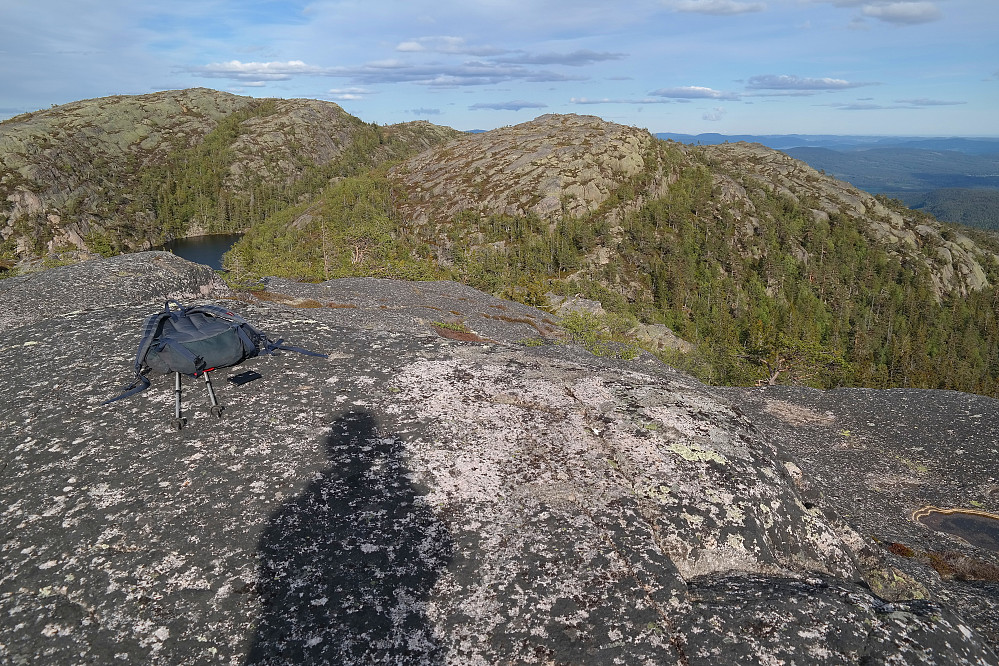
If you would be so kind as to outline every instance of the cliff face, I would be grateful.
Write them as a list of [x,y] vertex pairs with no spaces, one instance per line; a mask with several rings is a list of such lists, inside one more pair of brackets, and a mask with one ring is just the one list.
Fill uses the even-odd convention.
[[[710,389],[646,356],[630,361],[599,358],[558,341],[558,327],[548,314],[452,283],[409,283],[362,278],[307,285],[271,278],[266,293],[233,295],[203,268],[164,253],[144,253],[71,266],[0,282],[5,311],[0,369],[6,379],[0,404],[3,497],[0,660],[74,664],[82,658],[125,663],[576,663],[999,663],[996,582],[945,581],[922,559],[897,555],[886,539],[926,554],[942,547],[977,562],[979,574],[999,565],[997,554],[925,528],[907,519],[923,491],[879,494],[875,521],[850,511],[832,492],[852,470],[808,444],[849,428],[860,452],[891,443],[897,456],[879,460],[889,476],[923,464],[934,502],[969,501],[987,511],[999,509],[985,472],[976,476],[924,440],[927,400],[935,403],[982,470],[995,469],[997,401],[958,394],[949,402],[919,391],[876,394],[906,410],[907,441],[875,437],[893,422],[867,412],[868,395],[826,406],[811,394]],[[329,354],[328,360],[286,353],[212,373],[225,410],[221,421],[204,414],[201,382],[184,380],[188,428],[171,430],[172,380],[157,375],[150,390],[123,402],[101,405],[128,377],[142,322],[166,297],[223,303],[277,338]],[[263,377],[243,386],[224,379],[249,368]]]

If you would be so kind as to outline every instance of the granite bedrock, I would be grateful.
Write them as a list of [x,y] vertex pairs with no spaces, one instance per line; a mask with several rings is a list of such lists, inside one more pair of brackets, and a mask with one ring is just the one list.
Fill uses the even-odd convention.
[[[6,378],[0,408],[0,663],[283,664],[718,664],[998,664],[997,553],[910,520],[919,505],[997,508],[997,401],[947,392],[711,388],[646,356],[630,361],[598,357],[558,341],[557,321],[547,313],[454,284],[352,279],[305,285],[271,278],[264,294],[234,294],[209,269],[165,253],[151,252],[86,262],[0,282],[0,374]],[[214,372],[224,418],[211,418],[201,382],[184,382],[187,428],[172,430],[172,380],[158,375],[147,392],[110,406],[100,404],[128,381],[142,320],[168,299],[226,304],[275,337],[329,354],[328,360],[283,353]],[[471,341],[448,340],[434,322],[460,322],[475,335]],[[249,368],[263,375],[239,386],[224,379]],[[931,566],[933,554],[957,564],[951,573]]]

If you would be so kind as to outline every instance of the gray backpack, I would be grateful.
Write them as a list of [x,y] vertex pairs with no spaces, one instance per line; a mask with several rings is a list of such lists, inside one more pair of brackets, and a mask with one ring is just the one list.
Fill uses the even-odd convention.
[[142,392],[151,385],[146,375],[151,371],[175,374],[175,428],[181,429],[187,420],[181,417],[181,397],[180,378],[182,374],[194,377],[204,376],[213,415],[220,417],[223,409],[216,398],[209,374],[212,370],[234,366],[261,354],[271,354],[281,349],[326,358],[326,355],[283,344],[283,339],[273,341],[242,317],[220,306],[206,305],[185,307],[173,300],[167,300],[163,311],[149,316],[146,320],[135,360],[136,379],[119,394],[103,403],[107,404]]

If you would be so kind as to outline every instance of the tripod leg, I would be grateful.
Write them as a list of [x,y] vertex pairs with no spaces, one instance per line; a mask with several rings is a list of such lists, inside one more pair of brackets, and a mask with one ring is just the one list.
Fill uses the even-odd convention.
[[214,415],[220,418],[223,408],[218,401],[214,391],[209,372],[205,370],[204,375],[205,381],[211,404],[210,412]]
[[181,416],[181,376],[179,372],[175,372],[175,416],[174,425],[177,430],[182,429],[186,422],[186,419]]

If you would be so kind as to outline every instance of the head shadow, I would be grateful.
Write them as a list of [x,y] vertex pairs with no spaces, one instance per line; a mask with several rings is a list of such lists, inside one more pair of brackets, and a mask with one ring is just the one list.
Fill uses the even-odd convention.
[[377,663],[442,664],[441,649],[425,610],[427,596],[452,557],[453,545],[449,530],[434,515],[408,479],[401,440],[380,434],[375,420],[368,412],[349,412],[336,419],[325,442],[329,464],[303,492],[283,504],[272,516],[259,542],[256,587],[262,608],[245,664],[346,664]]

